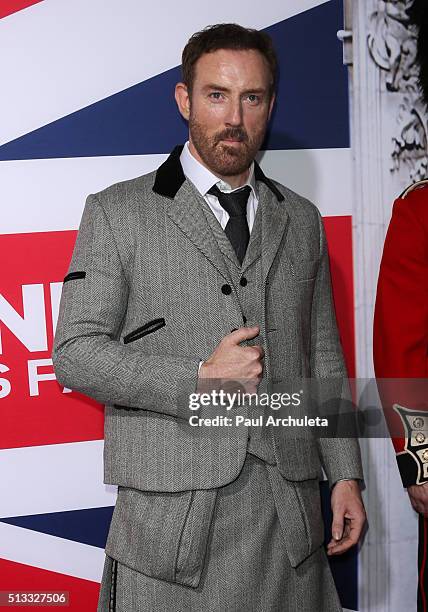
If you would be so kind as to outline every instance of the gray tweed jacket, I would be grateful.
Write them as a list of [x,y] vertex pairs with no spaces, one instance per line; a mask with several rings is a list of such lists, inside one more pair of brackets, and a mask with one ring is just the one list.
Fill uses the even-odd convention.
[[[245,459],[248,433],[246,427],[212,428],[209,436],[186,424],[179,400],[196,390],[199,361],[208,357],[224,335],[241,326],[243,317],[227,267],[201,207],[202,197],[184,175],[179,160],[181,147],[177,147],[157,171],[109,187],[87,199],[70,266],[64,282],[53,352],[54,370],[59,383],[105,403],[105,482],[141,491],[175,492],[218,488],[237,478]],[[326,240],[320,215],[315,205],[264,175],[256,163],[256,174],[262,218],[262,285],[260,289],[264,312],[260,336],[266,339],[266,329],[275,329],[275,337],[265,341],[265,376],[272,380],[301,377],[329,378],[346,376],[332,300]],[[296,483],[318,478],[322,464],[331,483],[341,478],[363,478],[358,443],[353,439],[322,438],[286,433],[284,426],[270,430],[279,471],[286,480]]]

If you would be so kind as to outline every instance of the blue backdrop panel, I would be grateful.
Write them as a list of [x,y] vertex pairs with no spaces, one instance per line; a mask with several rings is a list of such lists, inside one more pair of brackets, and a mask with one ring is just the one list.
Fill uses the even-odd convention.
[[114,507],[103,507],[87,509],[14,517],[1,518],[0,521],[6,523],[31,530],[98,547],[105,548],[108,531]]
[[[340,0],[333,0],[265,29],[273,38],[278,51],[280,70],[278,97],[280,112],[274,112],[270,128],[263,149],[304,149],[349,147],[347,72],[342,63],[342,48],[335,32],[342,27],[342,8]],[[167,153],[177,144],[187,140],[187,126],[177,111],[173,95],[175,85],[181,78],[181,70],[178,66],[7,143],[0,147],[0,160]]]

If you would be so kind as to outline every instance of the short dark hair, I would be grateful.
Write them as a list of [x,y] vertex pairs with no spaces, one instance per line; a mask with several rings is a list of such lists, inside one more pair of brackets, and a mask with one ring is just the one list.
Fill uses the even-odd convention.
[[416,26],[417,30],[417,52],[416,61],[419,67],[419,85],[426,105],[428,106],[428,5],[427,0],[415,0],[408,11],[410,22]]
[[197,61],[203,54],[213,52],[221,49],[242,50],[258,50],[267,62],[271,74],[270,97],[274,92],[276,87],[278,66],[277,56],[270,36],[264,32],[253,29],[245,28],[235,23],[222,23],[208,26],[202,30],[193,34],[184,48],[182,55],[182,78],[187,87],[190,95],[192,90],[195,73],[195,65]]

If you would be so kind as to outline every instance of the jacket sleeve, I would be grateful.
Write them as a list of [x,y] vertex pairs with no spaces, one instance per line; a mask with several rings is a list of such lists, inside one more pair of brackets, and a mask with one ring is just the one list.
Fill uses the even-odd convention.
[[102,403],[121,405],[154,411],[180,417],[179,402],[185,400],[196,388],[200,356],[151,355],[124,344],[119,339],[127,307],[129,286],[114,235],[105,211],[95,195],[89,195],[86,202],[68,274],[63,285],[59,314],[52,355],[55,373],[60,384],[89,396]]
[[[332,486],[340,479],[363,479],[363,474],[359,444],[356,437],[340,437],[340,427],[341,411],[349,413],[350,409],[351,402],[341,400],[350,400],[351,396],[337,325],[332,294],[329,261],[325,232],[321,216],[318,213],[320,237],[320,263],[315,283],[312,307],[311,340],[311,373],[313,379],[318,379],[321,389],[320,405],[326,397],[334,399],[335,415],[338,425],[338,432],[337,436],[330,430],[329,437],[320,437],[318,441],[320,457],[330,485]],[[349,414],[346,414],[344,418],[349,421]]]
[[418,458],[411,450],[411,437],[405,427],[405,412],[401,412],[402,420],[392,408],[395,403],[406,409],[427,411],[426,393],[428,338],[428,237],[422,219],[418,216],[419,204],[423,205],[422,212],[428,205],[427,188],[410,193],[406,198],[395,201],[385,241],[377,288],[374,322],[373,346],[374,350],[374,367],[385,415],[397,454],[397,460],[404,487],[418,481]]

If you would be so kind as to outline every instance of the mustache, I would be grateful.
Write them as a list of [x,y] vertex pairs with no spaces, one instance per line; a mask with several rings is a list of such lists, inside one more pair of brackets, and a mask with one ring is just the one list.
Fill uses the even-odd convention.
[[248,135],[245,129],[240,127],[230,128],[224,130],[215,136],[215,144],[218,144],[222,140],[226,139],[230,139],[237,140],[243,142],[248,142]]

